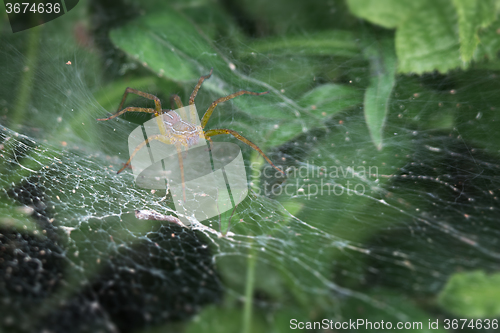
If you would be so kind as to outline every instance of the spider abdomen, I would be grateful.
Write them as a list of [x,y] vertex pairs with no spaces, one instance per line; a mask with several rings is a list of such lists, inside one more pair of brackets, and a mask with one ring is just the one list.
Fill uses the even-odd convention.
[[170,111],[163,114],[163,122],[165,126],[166,132],[169,137],[171,143],[174,144],[178,143],[189,148],[199,143],[200,138],[204,138],[203,131],[201,126],[197,126],[188,122],[184,120],[174,111]]

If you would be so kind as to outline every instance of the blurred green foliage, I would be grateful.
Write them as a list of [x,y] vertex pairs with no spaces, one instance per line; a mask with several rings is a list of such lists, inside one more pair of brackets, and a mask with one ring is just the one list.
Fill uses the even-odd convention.
[[483,271],[475,271],[471,272],[457,273],[453,275],[444,287],[438,297],[438,301],[441,306],[450,312],[457,316],[467,318],[494,318],[500,316],[500,305],[498,301],[500,294],[500,273],[491,274],[487,274]]

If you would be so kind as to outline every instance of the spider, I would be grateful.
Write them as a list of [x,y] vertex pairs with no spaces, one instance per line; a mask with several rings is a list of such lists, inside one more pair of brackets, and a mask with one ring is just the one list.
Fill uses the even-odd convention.
[[[269,93],[269,91],[258,93],[245,90],[242,90],[218,99],[211,104],[202,117],[200,125],[195,125],[183,120],[175,111],[161,108],[161,102],[157,96],[127,87],[121,101],[116,113],[106,118],[99,118],[98,121],[106,121],[117,117],[127,112],[142,112],[154,114],[155,117],[162,116],[158,121],[161,134],[151,136],[137,146],[126,163],[117,173],[119,173],[129,166],[136,153],[151,141],[156,140],[168,144],[172,144],[176,145],[179,156],[180,169],[183,169],[180,145],[188,148],[198,143],[200,138],[207,138],[212,145],[212,136],[223,134],[230,134],[254,149],[263,156],[266,161],[275,169],[284,175],[284,171],[276,167],[260,148],[237,132],[230,129],[213,129],[205,130],[205,127],[211,116],[215,108],[218,104],[239,96],[246,94],[258,96]],[[156,108],[130,107],[122,108],[129,93],[138,95],[154,101]],[[209,79],[213,72],[213,68],[208,75],[201,76],[189,99],[189,105],[194,105],[194,100],[204,80]],[[174,103],[181,109],[183,105],[179,96],[174,93],[171,97],[172,107]],[[182,172],[182,182],[184,182],[184,177]]]

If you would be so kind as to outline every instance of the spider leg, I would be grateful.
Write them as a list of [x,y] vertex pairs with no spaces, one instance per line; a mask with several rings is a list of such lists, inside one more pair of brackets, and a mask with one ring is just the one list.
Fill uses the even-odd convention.
[[177,94],[173,94],[170,99],[171,99],[171,102],[172,110],[174,110],[174,102],[178,109],[182,109],[180,111],[180,115],[183,120],[194,123],[195,122],[199,122],[199,118],[195,108],[193,107],[194,103],[189,105],[190,115],[190,119],[185,112],[184,107],[180,98]]
[[170,98],[171,106],[173,111],[175,109],[174,102],[177,107],[178,108],[182,108],[183,106],[182,102],[180,98],[177,94],[172,94]]
[[[163,135],[159,134],[160,135],[153,135],[149,137],[135,148],[127,162],[124,165],[117,173],[118,174],[128,167],[135,155],[146,145],[150,142],[156,140],[162,142],[166,144],[170,144],[170,140]],[[180,145],[176,145],[179,161],[179,165],[181,172],[181,177],[183,192],[183,196],[184,202],[186,201],[185,186],[185,180],[183,167],[182,150]]]
[[211,129],[209,130],[204,132],[205,136],[208,138],[216,135],[225,134],[229,134],[233,136],[237,139],[243,142],[248,145],[261,154],[264,158],[271,166],[284,175],[286,175],[284,171],[275,166],[271,161],[263,152],[259,147],[247,139],[245,138],[237,132],[233,130],[227,129]]
[[111,116],[106,118],[100,118],[95,120],[100,121],[104,121],[112,119],[124,113],[129,112],[141,112],[152,113],[156,113],[156,110],[151,108],[132,107],[128,107],[124,109],[120,111],[119,111]]
[[181,178],[183,194],[183,198],[184,202],[186,202],[185,183],[184,171],[183,166],[182,150],[180,146],[181,145],[176,145],[177,152],[179,161],[179,165],[181,172]]
[[126,98],[129,93],[132,93],[143,97],[154,101],[155,103],[155,115],[158,116],[161,112],[162,109],[160,100],[157,96],[147,93],[128,87],[127,87],[124,94],[122,98],[122,100],[118,108],[118,110],[120,110],[125,102]]
[[170,97],[170,99],[172,110],[175,110],[176,108],[175,109],[176,105],[178,110],[175,111],[178,112],[178,113],[182,120],[188,120],[187,115],[184,109],[182,108],[184,107],[180,98],[177,94],[172,94]]
[[170,141],[162,135],[153,135],[149,137],[144,141],[137,146],[126,163],[124,165],[117,173],[118,174],[124,170],[131,162],[131,161],[138,151],[142,149],[145,145],[154,140],[156,140],[162,142],[166,144],[170,144]]
[[213,68],[212,67],[209,74],[205,76],[201,76],[191,95],[189,99],[189,105],[193,105],[194,104],[194,100],[204,80],[210,78],[213,72]]
[[210,137],[206,137],[206,138],[209,142],[209,150],[212,151],[213,149],[213,141]]
[[203,128],[205,127],[213,112],[215,108],[218,104],[234,98],[244,94],[254,95],[256,96],[263,95],[269,93],[269,91],[264,92],[260,93],[252,92],[246,90],[242,90],[240,91],[239,91],[224,97],[222,97],[213,102],[209,108],[207,110],[203,116],[202,120],[201,121],[201,127]]
[[[128,87],[127,87],[123,96],[120,104],[116,113],[108,118],[100,118],[96,120],[100,121],[109,120],[114,118],[126,112],[142,112],[153,113],[157,116],[162,113],[161,104],[159,98],[154,95],[150,94]],[[123,105],[125,102],[126,98],[129,93],[132,93],[146,98],[152,100],[154,100],[155,104],[155,109],[150,108],[128,107],[122,110]]]

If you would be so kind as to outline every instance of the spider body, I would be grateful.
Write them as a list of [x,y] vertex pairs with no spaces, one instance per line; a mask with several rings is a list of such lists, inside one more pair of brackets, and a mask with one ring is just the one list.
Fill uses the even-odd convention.
[[166,133],[169,138],[170,142],[175,145],[179,144],[187,148],[189,148],[199,143],[200,139],[204,139],[204,134],[203,130],[201,126],[197,126],[186,121],[181,118],[177,112],[170,110],[162,110],[167,112],[162,114],[162,121],[166,130]]
[[[258,146],[253,143],[234,130],[226,129],[214,129],[206,130],[204,129],[214,110],[218,104],[244,94],[259,96],[269,93],[268,91],[259,93],[243,90],[218,99],[212,103],[203,116],[200,125],[193,124],[186,121],[181,118],[178,113],[172,110],[166,110],[161,108],[161,103],[158,97],[132,88],[127,88],[116,113],[106,118],[96,119],[99,121],[104,121],[112,119],[127,112],[142,112],[154,114],[159,119],[158,124],[161,134],[149,136],[146,140],[137,146],[126,163],[117,173],[123,171],[131,162],[136,153],[150,142],[156,140],[168,144],[175,144],[179,157],[180,170],[183,170],[181,151],[182,146],[188,148],[198,143],[200,139],[206,139],[210,141],[212,136],[224,134],[230,134],[259,152],[270,165],[278,171],[285,175],[283,170],[277,168]],[[128,93],[132,93],[154,101],[156,108],[129,107],[122,109]],[[211,70],[209,74],[200,78],[189,99],[189,105],[194,105],[194,100],[204,80],[211,77],[213,70]],[[174,94],[171,98],[172,106],[175,103],[178,108],[184,108],[179,96]],[[192,114],[190,119],[198,119],[198,114]],[[191,112],[196,112],[194,108],[190,108]],[[182,173],[182,180],[184,183],[184,177]]]

